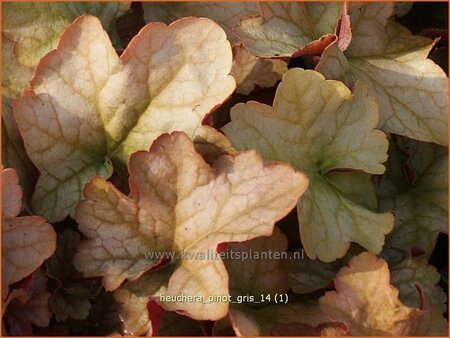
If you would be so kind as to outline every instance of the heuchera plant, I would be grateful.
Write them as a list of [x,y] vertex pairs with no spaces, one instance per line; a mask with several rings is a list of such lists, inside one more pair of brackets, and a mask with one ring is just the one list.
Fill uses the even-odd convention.
[[384,2],[186,2],[182,3],[76,2],[46,3],[2,2],[2,334],[7,335],[96,335],[381,336],[447,336],[445,274],[435,260],[439,238],[448,232],[448,76],[431,58],[447,44],[442,30],[427,30],[416,36],[398,22],[402,15],[413,19],[416,6],[439,6]]

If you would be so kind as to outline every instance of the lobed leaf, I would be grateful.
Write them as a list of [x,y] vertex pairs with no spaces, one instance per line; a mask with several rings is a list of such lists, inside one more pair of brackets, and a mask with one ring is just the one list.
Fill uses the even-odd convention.
[[73,257],[76,252],[76,248],[81,238],[78,232],[68,229],[58,236],[56,252],[46,261],[46,272],[56,286],[49,301],[50,308],[55,315],[57,322],[65,322],[69,317],[78,320],[88,317],[91,306],[89,298],[93,298],[93,289],[94,282],[82,279],[82,275],[73,267]]
[[81,320],[86,318],[89,314],[91,308],[91,304],[88,299],[86,293],[85,295],[85,290],[74,287],[64,286],[69,290],[56,290],[53,294],[48,301],[50,308],[52,312],[55,316],[57,322],[63,322],[70,318],[77,320]]
[[85,319],[81,320],[68,320],[66,323],[67,327],[73,335],[81,336],[91,334],[91,335],[100,336],[117,335],[120,330],[119,304],[114,299],[113,295],[105,290],[105,289],[101,287],[97,289],[97,293],[92,301],[92,306],[89,312],[89,316]]
[[[246,253],[252,256],[248,259],[228,259],[224,261],[229,275],[229,285],[233,301],[228,314],[229,324],[237,336],[298,335],[319,335],[334,326],[324,315],[316,304],[295,302],[287,304],[279,300],[281,294],[284,300],[289,289],[288,270],[285,265],[285,261],[278,259],[257,259],[255,255],[264,255],[270,252],[280,254],[286,251],[288,243],[286,238],[276,227],[272,236],[258,238],[242,243],[231,244],[226,250],[242,257]],[[227,327],[227,323],[217,324],[216,331],[223,328],[219,328],[220,324]],[[243,294],[247,297],[253,297],[253,299],[246,298],[242,299]]]
[[[410,11],[411,3],[266,2],[259,3],[143,3],[145,20],[154,21],[142,28],[119,58],[114,20],[129,9],[131,3],[2,3],[2,165],[15,168],[2,170],[2,276],[3,334],[10,335],[100,334],[151,335],[326,336],[367,336],[371,335],[444,336],[448,333],[446,295],[439,285],[441,275],[428,262],[440,233],[448,233],[448,148],[448,80],[443,70],[427,57],[437,42],[411,33],[394,20]],[[292,260],[225,259],[218,253],[227,253],[284,252],[288,249],[288,239],[273,225],[296,205],[302,246],[311,260]],[[272,87],[283,77],[271,106],[252,101],[232,107],[230,123],[223,129],[227,137],[210,126],[212,112],[234,92],[246,95],[257,89]],[[55,230],[42,216],[18,216],[33,211],[56,223],[69,215],[75,218],[81,233],[67,229],[56,238]],[[299,249],[298,234],[290,217],[280,225],[289,236],[289,247]],[[295,63],[317,64],[316,71],[286,68],[288,57],[310,56]],[[273,297],[288,293],[289,304],[282,304]],[[192,297],[196,300],[167,300],[174,296]],[[389,153],[387,137],[379,129],[391,134]],[[123,182],[129,171],[129,190]],[[240,295],[255,298],[238,301]],[[57,324],[49,326],[54,313]],[[45,260],[47,277],[41,267]]]
[[131,3],[35,3],[29,2],[15,3],[2,3],[2,95],[2,149],[3,153],[2,164],[6,167],[14,167],[17,171],[20,181],[25,193],[24,205],[28,210],[38,171],[28,157],[23,147],[23,141],[12,115],[12,99],[16,99],[21,96],[32,78],[36,66],[41,58],[48,52],[55,47],[63,30],[78,16],[84,13],[89,13],[99,16],[104,26],[109,29],[114,19],[121,15],[129,9]]
[[[154,142],[149,152],[137,152],[130,157],[130,195],[125,196],[103,178],[94,177],[85,189],[85,200],[78,205],[75,216],[81,230],[89,239],[82,242],[74,261],[76,268],[83,272],[86,277],[102,276],[106,290],[115,290],[126,280],[137,280],[139,295],[187,295],[203,297],[204,302],[160,302],[165,309],[171,311],[183,311],[195,319],[212,320],[224,317],[228,308],[228,302],[207,302],[209,295],[228,295],[228,278],[226,270],[221,260],[207,255],[215,251],[218,244],[225,242],[243,241],[272,232],[274,222],[287,214],[307,187],[307,178],[285,164],[264,165],[256,151],[221,156],[211,168],[195,150],[191,141],[185,133],[176,132],[170,135],[164,134]],[[169,266],[143,274],[165,257],[156,255],[150,258],[147,253],[174,253]],[[182,256],[186,252],[190,255],[204,255],[198,257]]]
[[410,253],[413,248],[419,249],[424,252],[425,256],[429,257],[433,251],[439,233],[448,233],[448,148],[430,143],[426,143],[398,137],[393,141],[390,150],[390,160],[387,171],[378,188],[378,194],[380,202],[380,210],[384,211],[391,210],[396,214],[394,231],[388,236],[387,243],[388,247],[400,249]]
[[286,62],[279,60],[264,60],[253,55],[242,46],[239,40],[232,31],[233,27],[238,25],[240,20],[258,13],[257,4],[252,2],[232,3],[217,2],[163,3],[143,2],[144,14],[144,18],[146,22],[160,21],[168,23],[187,16],[198,16],[210,18],[220,25],[225,31],[229,40],[233,46],[233,62],[232,75],[235,77],[237,84],[236,92],[245,95],[249,94],[257,86],[261,88],[272,87],[281,77],[287,69]]
[[162,133],[177,130],[184,131],[194,138],[197,133],[202,134],[202,121],[212,110],[232,93],[235,87],[234,79],[229,75],[231,67],[231,49],[222,29],[211,20],[191,18],[181,20],[169,26],[159,23],[148,24],[131,42],[119,59],[99,19],[84,14],[65,30],[56,49],[41,59],[31,84],[31,89],[15,104],[15,117],[29,156],[41,173],[37,183],[32,203],[34,210],[43,214],[51,221],[58,221],[73,213],[75,205],[81,198],[81,190],[94,174],[108,178],[112,173],[112,161],[118,166],[124,165],[131,153],[148,147],[155,138]]
[[257,149],[267,161],[283,161],[291,163],[294,167],[306,173],[310,181],[309,189],[303,196],[297,209],[299,217],[302,242],[306,252],[310,258],[330,262],[344,256],[351,242],[357,242],[370,251],[377,253],[381,250],[385,235],[391,231],[393,226],[393,216],[388,213],[378,214],[374,212],[375,191],[368,175],[354,172],[359,171],[374,174],[383,173],[385,169],[382,163],[386,160],[388,143],[384,133],[375,129],[378,117],[376,102],[366,94],[363,88],[358,86],[353,94],[342,83],[335,81],[327,81],[318,72],[292,69],[287,72],[278,88],[272,107],[252,101],[234,106],[231,112],[231,123],[222,128],[237,149]]
[[349,329],[349,334],[356,336],[369,336],[373,335],[394,336],[411,335],[414,330],[414,326],[421,313],[419,309],[407,307],[398,298],[398,290],[391,285],[389,279],[389,270],[386,262],[372,254],[366,252],[352,258],[348,267],[341,268],[334,282],[337,291],[329,291],[318,300],[322,310],[333,319],[345,323]]
[[439,307],[442,312],[446,312],[446,304],[447,298],[445,293],[438,285],[440,279],[440,275],[436,270],[436,268],[428,264],[426,260],[422,258],[408,258],[393,266],[390,271],[391,277],[391,282],[399,291],[399,298],[406,305],[419,308],[422,301],[421,296],[416,287],[420,287],[421,291],[426,294],[426,297]]
[[418,140],[438,143],[444,145],[448,145],[448,123],[447,118],[448,102],[448,79],[443,70],[427,57],[435,42],[423,37],[412,35],[409,31],[393,20],[394,10],[394,2],[372,2],[361,5],[354,5],[350,11],[350,17],[352,32],[352,40],[345,53],[340,50],[336,42],[329,45],[324,51],[316,70],[324,74],[326,78],[342,80],[349,86],[356,81],[361,81],[367,86],[370,94],[377,98],[380,109],[380,118],[379,125],[382,130],[410,137]]

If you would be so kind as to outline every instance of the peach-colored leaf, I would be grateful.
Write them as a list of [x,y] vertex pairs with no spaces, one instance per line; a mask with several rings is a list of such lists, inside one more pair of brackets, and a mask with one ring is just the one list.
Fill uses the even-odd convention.
[[[187,295],[203,297],[204,302],[164,302],[156,298],[165,309],[185,312],[195,319],[216,320],[226,315],[229,302],[207,302],[210,295],[228,295],[228,276],[222,261],[211,255],[219,243],[249,240],[254,237],[271,235],[275,221],[286,215],[293,207],[307,186],[307,179],[303,174],[295,172],[288,164],[274,164],[264,165],[259,155],[254,151],[221,156],[211,168],[195,150],[192,142],[185,133],[176,132],[160,136],[153,144],[149,152],[142,151],[131,155],[129,165],[131,190],[129,196],[125,196],[103,178],[95,177],[87,185],[85,191],[86,200],[79,204],[76,211],[76,218],[80,229],[89,239],[81,243],[74,261],[76,267],[87,277],[102,276],[106,290],[115,290],[126,280],[135,280],[161,260],[161,253],[173,254],[170,266],[173,270],[157,289],[157,294],[165,296]],[[168,268],[163,268],[146,273],[151,278]]]
[[17,217],[22,208],[22,190],[18,183],[18,177],[16,173],[13,169],[2,170],[2,285],[5,287],[24,278],[29,275],[39,267],[46,259],[52,255],[56,248],[56,234],[51,225],[46,223],[45,219],[39,216],[31,216]]
[[121,306],[119,312],[120,319],[122,323],[122,330],[124,335],[151,336],[152,334],[152,327],[147,306],[150,297],[140,297],[125,289],[119,289],[114,294],[114,298]]
[[255,85],[262,88],[273,86],[281,77],[287,69],[286,62],[279,60],[263,60],[253,55],[246,49],[241,46],[240,41],[232,32],[232,28],[238,25],[241,20],[247,17],[253,16],[258,14],[258,3],[250,2],[172,2],[168,3],[160,2],[143,2],[144,16],[145,22],[160,21],[168,23],[187,16],[191,16],[206,17],[212,19],[222,27],[226,33],[229,40],[233,46],[233,69],[232,73],[236,80],[238,93],[246,95],[255,89]]
[[19,184],[18,176],[14,169],[3,169],[2,172],[2,218],[13,218],[19,215],[22,207],[22,189]]
[[423,313],[418,309],[405,306],[398,298],[399,291],[390,284],[389,268],[386,262],[370,253],[366,252],[351,259],[348,266],[341,269],[338,273],[334,282],[336,290],[325,293],[319,300],[321,308],[330,318],[344,323],[348,326],[350,335],[357,336],[370,336],[374,335],[395,336],[412,335],[416,321]]
[[232,58],[231,48],[223,30],[211,20],[190,18],[180,20],[169,26],[159,23],[152,23],[144,27],[119,58],[99,20],[87,14],[80,17],[63,32],[57,48],[41,59],[31,83],[31,87],[15,105],[15,116],[28,153],[41,173],[33,198],[33,208],[51,221],[58,221],[73,213],[76,203],[80,200],[83,186],[94,175],[109,177],[112,173],[112,163],[123,166],[131,153],[148,147],[155,138],[165,132],[181,130],[193,137],[202,129],[202,121],[212,110],[232,93],[236,83],[230,74]]
[[270,87],[276,83],[287,69],[287,63],[281,60],[263,60],[251,54],[247,49],[243,48],[238,38],[232,33],[232,28],[238,25],[240,20],[258,14],[258,8],[257,3],[247,2],[174,2],[168,3],[158,2],[143,2],[144,14],[145,22],[160,21],[168,23],[187,16],[193,16],[206,17],[212,19],[222,27],[227,34],[227,36],[233,46],[233,68],[232,73],[236,80],[237,84],[236,91],[241,94],[247,95],[257,86],[261,88]]
[[322,330],[329,327],[329,322],[322,311],[318,307],[317,303],[293,303],[283,304],[282,300],[286,300],[289,288],[288,279],[288,272],[281,256],[287,249],[288,244],[286,236],[281,233],[278,228],[274,228],[274,233],[269,237],[259,237],[243,243],[234,243],[228,246],[227,252],[233,253],[235,259],[230,258],[224,261],[229,275],[229,284],[233,303],[230,308],[228,318],[231,326],[237,336],[259,336],[276,335],[284,332],[287,326],[298,335],[304,335],[313,332],[320,334]]
[[[321,310],[317,302],[289,302],[285,304],[271,304],[267,306],[251,307],[239,305],[233,305],[230,309],[228,318],[231,326],[237,336],[318,336],[337,335],[341,336],[346,334],[348,330],[342,323],[334,321]],[[226,322],[221,325],[226,327]]]

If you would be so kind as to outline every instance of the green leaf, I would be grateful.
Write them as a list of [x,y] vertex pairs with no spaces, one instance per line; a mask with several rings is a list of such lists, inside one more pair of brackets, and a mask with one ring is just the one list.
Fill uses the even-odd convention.
[[399,291],[399,298],[406,305],[419,308],[421,305],[421,297],[417,289],[417,285],[425,293],[427,298],[431,300],[438,305],[442,312],[446,312],[446,305],[447,297],[445,293],[438,285],[440,279],[440,275],[434,266],[428,265],[426,259],[422,258],[408,258],[392,267],[390,271],[391,275],[391,282]]
[[387,247],[401,249],[410,254],[413,248],[421,249],[428,258],[433,251],[439,232],[448,233],[448,149],[434,144],[421,142],[397,136],[393,141],[390,150],[390,159],[387,171],[378,188],[378,193],[380,204],[380,210],[385,211],[392,210],[396,216],[394,229],[387,239]]
[[53,292],[52,296],[49,301],[50,307],[58,322],[66,321],[69,317],[77,320],[86,318],[89,314],[91,307],[90,298],[93,298],[92,286],[95,282],[82,279],[82,275],[73,267],[73,257],[76,253],[76,249],[81,237],[78,232],[68,229],[66,229],[63,233],[58,236],[57,244],[57,248],[53,256],[48,259],[46,263],[46,269],[47,275],[55,280],[58,286]]
[[91,304],[83,286],[79,287],[75,286],[69,290],[65,287],[55,290],[53,294],[49,300],[49,306],[57,321],[60,322],[66,321],[68,318],[72,318],[76,320],[85,319],[89,315],[89,311],[91,308]]
[[304,260],[293,260],[287,262],[288,280],[290,286],[293,291],[300,294],[307,294],[327,287],[334,278],[337,272],[335,267],[330,263],[325,263],[318,260],[311,260],[308,259]]
[[88,336],[86,335],[100,336],[117,335],[120,330],[121,325],[118,311],[119,307],[117,303],[114,299],[112,293],[108,292],[101,288],[98,293],[92,301],[92,306],[88,318],[81,320],[75,320],[70,318],[66,321],[67,325],[70,329],[70,334],[78,336]]
[[374,190],[367,174],[361,175],[360,171],[372,174],[382,174],[385,169],[382,163],[386,160],[388,144],[386,137],[381,131],[375,129],[378,119],[378,112],[376,102],[366,94],[362,87],[357,86],[353,95],[342,83],[335,81],[327,81],[317,72],[292,69],[287,72],[278,88],[272,107],[252,101],[234,106],[231,112],[231,123],[222,128],[237,149],[257,149],[267,161],[283,161],[291,163],[295,168],[304,172],[308,176],[310,183],[308,190],[302,197],[297,208],[299,216],[301,237],[306,252],[310,258],[330,262],[344,256],[351,242],[357,242],[370,251],[376,253],[380,252],[386,234],[393,229],[393,216],[388,213],[378,214],[374,212]]
[[153,140],[162,133],[177,130],[184,131],[194,138],[197,133],[202,134],[202,121],[212,110],[232,93],[235,87],[234,79],[229,74],[231,67],[231,48],[222,29],[209,19],[186,18],[168,26],[161,24],[149,24],[137,35],[119,58],[98,18],[86,15],[79,18],[64,31],[56,50],[42,58],[32,81],[32,87],[15,105],[15,117],[29,155],[41,173],[33,198],[33,208],[52,221],[58,221],[73,213],[75,205],[81,198],[83,186],[94,175],[109,177],[113,170],[111,161],[119,166],[124,166],[130,154],[138,150],[147,149]]
[[419,36],[414,36],[406,29],[393,20],[394,4],[386,2],[372,2],[361,5],[353,5],[350,11],[352,34],[352,40],[346,51],[342,52],[338,47],[337,42],[329,45],[324,51],[316,70],[324,74],[326,78],[343,80],[347,85],[351,85],[354,81],[361,81],[367,86],[370,94],[377,98],[380,108],[380,120],[379,125],[382,130],[410,137],[417,140],[434,142],[443,145],[448,145],[448,123],[447,118],[448,102],[448,79],[443,70],[427,57],[434,44],[432,40]]
[[336,2],[261,2],[259,6],[261,14],[241,20],[240,25],[234,28],[234,32],[243,42],[245,47],[253,54],[260,57],[288,57],[309,54],[320,54],[323,49],[335,39],[334,35],[341,12],[342,3]]
[[66,281],[80,274],[74,269],[72,261],[74,256],[76,252],[76,248],[79,242],[81,237],[78,232],[68,229],[66,229],[63,233],[58,236],[57,244],[57,248],[53,256],[48,259],[46,263],[46,271],[48,276],[54,279],[57,279],[61,281]]

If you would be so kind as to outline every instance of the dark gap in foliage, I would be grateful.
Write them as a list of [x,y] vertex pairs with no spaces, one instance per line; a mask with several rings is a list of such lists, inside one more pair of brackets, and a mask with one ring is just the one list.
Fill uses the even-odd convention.
[[398,18],[399,23],[407,27],[412,33],[417,34],[428,28],[441,28],[448,29],[448,2],[415,2],[409,12],[405,16]]
[[145,22],[143,16],[143,10],[141,2],[132,2],[131,6],[128,12],[124,15],[117,19],[117,31],[122,43],[125,48],[133,37],[139,32],[141,28],[145,26]]
[[288,251],[292,251],[299,250],[302,246],[300,239],[299,227],[298,220],[297,211],[295,207],[290,213],[276,224],[281,231],[281,232],[285,234],[288,240]]
[[[448,298],[448,249],[449,239],[447,234],[440,233],[435,247],[433,252],[429,260],[430,264],[435,266],[440,274],[441,278],[439,284],[446,293]],[[448,320],[448,308],[444,315]]]
[[231,121],[230,118],[230,111],[233,106],[239,103],[244,103],[250,101],[255,101],[269,105],[272,105],[276,90],[277,85],[272,88],[258,90],[247,95],[243,95],[235,93],[214,112],[213,117],[213,127],[217,129],[221,128]]

